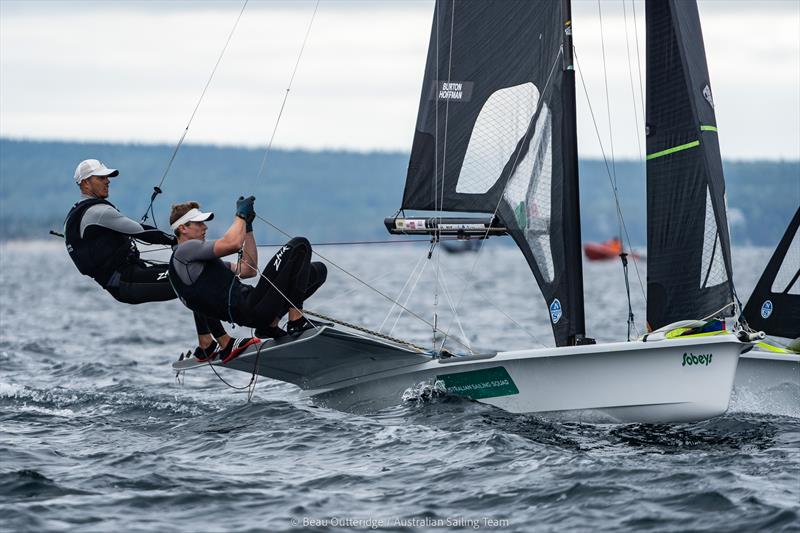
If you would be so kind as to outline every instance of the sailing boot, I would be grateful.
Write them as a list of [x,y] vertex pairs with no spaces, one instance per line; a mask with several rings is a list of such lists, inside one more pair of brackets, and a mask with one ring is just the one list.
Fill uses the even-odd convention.
[[254,333],[257,338],[264,339],[269,339],[267,338],[277,339],[286,336],[287,332],[281,328],[277,326],[268,326],[256,328]]
[[218,356],[222,364],[226,364],[239,355],[248,347],[254,344],[260,343],[262,339],[255,337],[249,337],[247,338],[231,338],[226,347],[218,352]]
[[298,336],[303,332],[307,330],[320,328],[324,326],[333,326],[333,323],[312,320],[302,316],[300,319],[294,320],[290,320],[287,324],[286,330],[289,335],[294,337]]
[[216,341],[212,341],[212,343],[205,349],[199,346],[196,347],[194,351],[191,355],[196,358],[198,362],[205,362],[210,360],[214,358],[216,354],[219,349],[219,347]]

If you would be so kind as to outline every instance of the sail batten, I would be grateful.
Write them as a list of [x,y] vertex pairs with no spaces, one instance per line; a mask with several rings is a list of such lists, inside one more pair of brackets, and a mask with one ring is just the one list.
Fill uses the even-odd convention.
[[647,317],[649,326],[655,329],[679,320],[704,318],[711,315],[732,315],[734,299],[729,236],[725,202],[725,186],[718,140],[714,106],[697,6],[695,2],[686,0],[646,0],[647,33],[647,158],[648,260]]
[[568,0],[437,0],[416,126],[401,209],[495,214],[522,252],[545,298],[557,345],[567,345],[584,332],[583,297],[577,179],[577,153],[574,110],[574,71],[571,64],[571,26]]

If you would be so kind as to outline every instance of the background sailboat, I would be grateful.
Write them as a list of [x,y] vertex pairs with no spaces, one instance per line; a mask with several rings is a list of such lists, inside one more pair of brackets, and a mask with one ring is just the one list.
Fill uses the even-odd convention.
[[756,410],[779,414],[796,414],[800,403],[800,230],[800,208],[798,208],[760,278],[743,311],[743,317],[751,328],[762,331],[773,338],[757,343],[755,348],[741,357],[736,375],[735,388],[737,396]]

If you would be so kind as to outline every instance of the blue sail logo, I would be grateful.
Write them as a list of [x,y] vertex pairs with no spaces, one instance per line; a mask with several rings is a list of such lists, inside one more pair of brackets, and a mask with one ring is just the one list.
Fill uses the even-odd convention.
[[550,305],[549,308],[553,324],[556,324],[560,319],[562,315],[562,307],[560,302],[556,297]]
[[772,300],[766,300],[762,305],[760,313],[762,318],[765,319],[769,318],[769,316],[771,316],[773,309],[773,305],[771,301]]

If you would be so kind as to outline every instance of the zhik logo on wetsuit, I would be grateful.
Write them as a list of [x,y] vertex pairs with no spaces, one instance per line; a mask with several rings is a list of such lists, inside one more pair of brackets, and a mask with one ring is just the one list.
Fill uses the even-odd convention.
[[273,264],[276,271],[278,271],[280,267],[280,262],[281,264],[283,254],[291,248],[288,246],[283,246],[276,254],[274,263]]
[[167,279],[168,275],[168,273],[169,272],[165,271],[160,273],[159,274],[157,278],[158,281],[162,280]]

